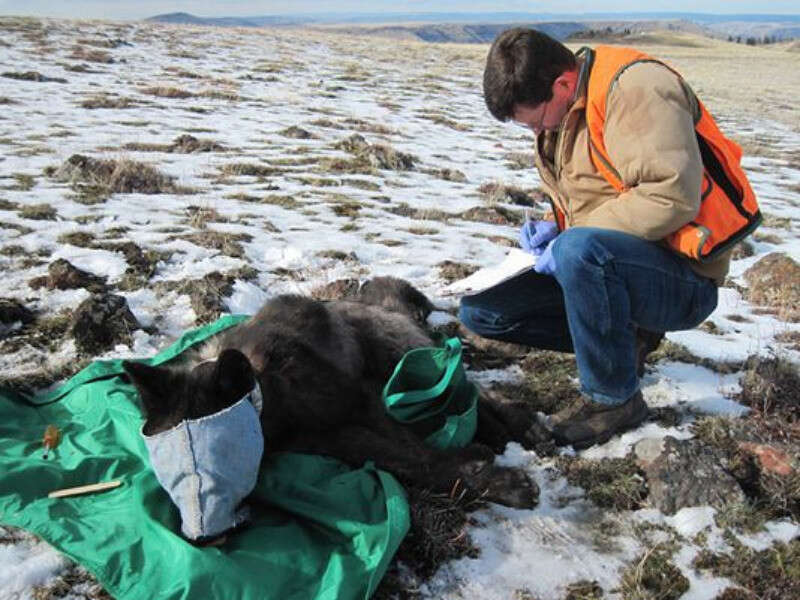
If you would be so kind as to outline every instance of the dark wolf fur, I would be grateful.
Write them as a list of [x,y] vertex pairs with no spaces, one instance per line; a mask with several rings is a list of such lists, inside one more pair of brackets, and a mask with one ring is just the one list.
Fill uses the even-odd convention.
[[[322,302],[298,295],[283,295],[270,300],[253,318],[216,336],[189,364],[182,367],[152,367],[127,361],[123,365],[140,393],[146,416],[144,432],[149,435],[168,429],[183,420],[215,413],[239,400],[258,382],[264,398],[261,416],[266,451],[288,450],[330,455],[358,467],[370,459],[380,467],[417,486],[447,493],[459,484],[470,494],[515,507],[534,507],[539,489],[521,471],[493,466],[494,451],[481,444],[445,451],[427,447],[419,436],[390,418],[383,407],[380,391],[403,354],[410,349],[431,344],[430,338],[414,320],[426,317],[432,306],[426,297],[406,282],[391,278],[377,278],[365,285],[355,299]],[[491,434],[494,447],[505,443],[509,435],[493,409],[480,408],[479,427]]]

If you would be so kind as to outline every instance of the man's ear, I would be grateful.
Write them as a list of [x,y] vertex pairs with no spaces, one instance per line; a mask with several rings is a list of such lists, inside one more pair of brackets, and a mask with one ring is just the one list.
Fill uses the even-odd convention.
[[146,416],[151,416],[167,413],[171,408],[167,405],[172,395],[168,392],[170,376],[166,369],[150,366],[142,363],[131,361],[123,361],[122,366],[132,383],[136,387],[142,401]]
[[552,87],[553,95],[559,98],[570,98],[574,95],[577,84],[578,75],[577,70],[568,70],[561,73],[554,81]]
[[218,391],[226,397],[243,396],[251,390],[255,383],[255,378],[251,364],[247,357],[239,351],[234,349],[226,349],[218,356],[214,378]]

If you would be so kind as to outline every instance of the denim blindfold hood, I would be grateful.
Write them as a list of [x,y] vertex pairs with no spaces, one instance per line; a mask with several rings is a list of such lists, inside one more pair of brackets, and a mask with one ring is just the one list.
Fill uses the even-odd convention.
[[264,447],[264,442],[258,414],[252,403],[260,390],[256,389],[233,405],[217,413],[197,419],[183,421],[173,428],[152,436],[143,435],[157,479],[180,511],[182,522],[182,533],[189,539],[196,540],[215,536],[244,522],[247,517],[247,510],[240,508],[241,501],[255,488]]

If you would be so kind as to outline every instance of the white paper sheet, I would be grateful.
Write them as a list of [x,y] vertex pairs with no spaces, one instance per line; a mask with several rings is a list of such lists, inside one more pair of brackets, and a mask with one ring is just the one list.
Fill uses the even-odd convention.
[[536,257],[518,248],[511,248],[502,263],[494,266],[482,268],[466,278],[456,281],[443,288],[439,293],[440,296],[459,296],[473,294],[489,288],[518,274],[533,268],[536,261]]

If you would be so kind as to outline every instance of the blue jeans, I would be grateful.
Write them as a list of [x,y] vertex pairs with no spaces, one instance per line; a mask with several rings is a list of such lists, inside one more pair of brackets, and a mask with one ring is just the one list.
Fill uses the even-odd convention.
[[617,231],[597,228],[575,227],[560,233],[553,246],[556,268],[555,276],[542,275],[531,270],[474,295],[463,297],[459,317],[466,327],[481,336],[534,347],[575,353],[583,393],[595,401],[606,404],[622,404],[638,390],[639,382],[636,373],[636,327],[657,331],[690,329],[702,322],[717,305],[717,287],[713,280],[697,275],[685,260],[659,244]]

